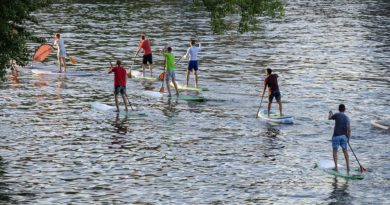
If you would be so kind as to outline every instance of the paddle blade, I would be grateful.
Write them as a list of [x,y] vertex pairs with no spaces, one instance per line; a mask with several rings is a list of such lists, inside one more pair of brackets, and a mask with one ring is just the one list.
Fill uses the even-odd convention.
[[127,76],[129,77],[127,78],[132,78],[132,76],[131,72],[132,71],[128,72]]
[[72,56],[69,56],[69,57],[71,64],[76,65],[74,64],[78,64],[77,63],[76,59]]
[[159,76],[159,80],[164,80],[165,76],[165,72],[161,73]]
[[164,93],[164,87],[163,86],[161,87],[159,92],[162,93]]
[[33,57],[33,61],[36,62],[41,62],[45,60],[52,51],[53,49],[51,45],[47,44],[42,44],[35,52]]

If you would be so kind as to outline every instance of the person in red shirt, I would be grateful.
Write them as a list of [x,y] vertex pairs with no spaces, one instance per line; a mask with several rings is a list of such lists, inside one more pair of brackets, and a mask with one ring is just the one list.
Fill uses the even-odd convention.
[[140,40],[138,49],[135,55],[135,57],[137,56],[141,49],[143,49],[143,75],[145,78],[145,71],[147,64],[148,63],[149,63],[149,67],[151,78],[152,76],[152,56],[151,43],[149,38],[148,38],[143,34],[141,34],[141,38]]
[[282,108],[281,95],[279,90],[278,81],[277,82],[278,75],[276,74],[272,74],[272,69],[268,68],[267,67],[266,72],[267,76],[265,77],[264,82],[263,90],[262,94],[262,98],[264,97],[265,91],[268,85],[268,107],[267,106],[268,112],[268,117],[270,114],[271,104],[273,100],[274,96],[279,106],[280,116],[282,116]]
[[125,69],[121,65],[121,61],[119,60],[117,60],[116,65],[114,68],[111,64],[111,68],[109,72],[107,73],[114,73],[114,92],[116,108],[116,112],[119,112],[118,99],[118,94],[120,93],[122,97],[123,101],[125,105],[125,111],[129,111],[128,110],[126,99],[127,98],[126,89],[126,81],[127,73]]

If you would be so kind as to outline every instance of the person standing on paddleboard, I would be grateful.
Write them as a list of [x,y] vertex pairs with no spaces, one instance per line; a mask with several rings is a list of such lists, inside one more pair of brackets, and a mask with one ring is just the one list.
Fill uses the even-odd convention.
[[350,125],[350,121],[347,115],[344,113],[346,109],[344,104],[340,104],[339,107],[339,112],[335,114],[334,114],[330,110],[328,119],[331,120],[335,120],[335,125],[333,134],[332,139],[333,157],[335,165],[334,171],[338,171],[337,158],[337,154],[339,146],[341,146],[346,161],[347,171],[348,173],[350,169],[349,166],[349,156],[347,150],[347,145],[348,145],[351,134]]
[[190,42],[190,46],[187,50],[186,54],[182,57],[184,58],[188,58],[189,56],[189,60],[186,75],[186,82],[187,88],[189,85],[189,78],[190,72],[194,71],[195,82],[195,86],[197,89],[198,85],[198,72],[197,74],[198,68],[198,61],[197,57],[198,53],[201,49],[201,44],[199,43],[198,47],[195,47],[196,40],[191,40]]
[[166,70],[165,75],[165,79],[169,95],[167,96],[171,97],[170,85],[169,81],[172,81],[176,91],[176,95],[179,96],[179,93],[175,79],[175,57],[173,53],[172,54],[172,49],[173,48],[169,47],[165,50],[164,48],[165,64],[166,64],[165,69]]
[[263,88],[262,97],[263,98],[265,91],[268,85],[268,91],[269,89],[268,96],[268,104],[267,108],[268,112],[268,117],[270,116],[271,104],[273,100],[273,98],[275,98],[279,106],[280,116],[283,116],[282,109],[281,95],[279,90],[278,81],[277,82],[278,75],[276,74],[272,74],[272,70],[271,68],[267,68],[266,71],[266,76],[264,80],[264,84]]
[[127,103],[126,98],[127,98],[126,89],[126,80],[127,74],[126,69],[121,66],[121,61],[119,60],[117,60],[116,65],[114,68],[111,64],[111,68],[109,72],[107,73],[114,73],[114,93],[116,108],[116,112],[119,112],[118,98],[118,94],[120,93],[122,97],[123,101],[125,105],[125,111],[128,111]]
[[57,50],[57,54],[58,62],[60,70],[59,72],[62,72],[62,64],[64,67],[64,71],[65,73],[67,68],[66,63],[66,58],[67,56],[65,48],[64,42],[59,33],[54,33],[55,37],[55,39],[53,45],[56,46]]
[[134,57],[136,57],[142,48],[143,50],[143,66],[142,64],[143,70],[143,77],[145,77],[145,70],[148,62],[149,64],[150,75],[152,78],[152,55],[151,44],[150,39],[143,34],[141,34],[141,38],[140,40],[138,49]]

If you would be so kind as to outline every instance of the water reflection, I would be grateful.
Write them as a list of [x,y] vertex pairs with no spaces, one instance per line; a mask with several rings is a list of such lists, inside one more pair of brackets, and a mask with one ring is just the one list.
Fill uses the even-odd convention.
[[0,155],[0,203],[10,203],[12,200],[8,192],[9,188],[8,189],[8,184],[4,182],[4,176],[6,172],[5,171],[5,165],[6,165],[2,157]]
[[121,118],[120,120],[120,116],[118,112],[116,115],[116,116],[113,126],[115,129],[116,133],[121,134],[126,134],[128,131],[128,124],[127,126],[128,119],[128,115],[125,115],[122,120]]
[[178,104],[178,100],[177,98],[172,100],[172,98],[168,98],[168,100],[166,104],[163,108],[162,111],[165,116],[169,118],[174,118],[172,117],[178,116],[178,115],[180,111],[179,109],[176,109],[176,107]]
[[348,180],[343,180],[343,182],[339,181],[337,177],[334,177],[332,185],[333,189],[333,190],[330,194],[330,195],[329,199],[333,201],[328,204],[331,205],[350,204],[351,204],[352,197],[350,195],[347,191],[348,187],[349,187],[348,182]]

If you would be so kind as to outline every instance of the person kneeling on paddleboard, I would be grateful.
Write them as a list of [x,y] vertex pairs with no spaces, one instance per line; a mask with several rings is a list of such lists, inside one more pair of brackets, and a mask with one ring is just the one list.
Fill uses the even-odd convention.
[[120,93],[122,97],[123,101],[125,105],[125,111],[129,111],[128,110],[126,99],[127,98],[126,89],[126,81],[127,73],[125,69],[121,65],[121,61],[119,60],[117,60],[116,65],[114,68],[111,64],[111,68],[109,72],[107,73],[114,73],[114,92],[116,108],[116,112],[119,112],[118,99],[118,94]]
[[274,96],[279,106],[280,116],[283,116],[282,112],[282,108],[281,95],[279,90],[278,81],[277,82],[278,75],[276,74],[272,74],[272,70],[271,68],[267,68],[266,71],[266,75],[267,75],[264,80],[264,85],[262,94],[262,98],[264,97],[265,91],[268,85],[268,91],[269,89],[268,96],[268,108],[267,106],[268,112],[268,117],[270,116],[271,104],[273,100]]
[[348,173],[350,169],[349,166],[349,156],[347,150],[347,145],[349,141],[351,134],[350,125],[350,121],[347,115],[344,113],[346,109],[344,104],[340,104],[339,107],[339,112],[335,114],[334,114],[330,110],[328,119],[331,120],[335,120],[335,124],[334,131],[332,138],[333,157],[335,165],[334,171],[338,171],[337,158],[337,154],[339,146],[341,146],[343,151],[346,162],[347,170]]

